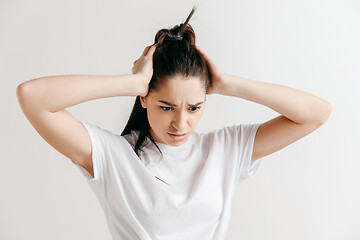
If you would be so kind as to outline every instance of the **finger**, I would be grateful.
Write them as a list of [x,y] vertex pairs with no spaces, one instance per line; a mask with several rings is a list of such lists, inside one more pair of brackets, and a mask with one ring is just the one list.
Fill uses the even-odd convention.
[[205,57],[206,57],[206,54],[201,47],[195,45],[196,49],[200,52],[199,53]]
[[149,48],[147,53],[146,56],[152,56],[156,49],[157,45],[158,44],[154,44],[149,47],[151,48]]
[[201,55],[202,55],[209,66],[211,68],[217,66],[217,63],[215,62],[211,56],[204,52],[204,50],[197,46],[196,47],[199,51]]
[[208,54],[204,52],[204,51],[201,47],[197,46],[196,47],[196,48],[199,52],[205,59],[207,61],[211,61],[212,59]]
[[[155,44],[154,42],[154,44],[147,46],[144,50],[142,54],[142,56],[146,56],[148,53],[149,49],[154,48],[155,48],[154,51],[156,48],[158,44],[158,43]],[[153,54],[153,53],[154,52],[150,53]]]
[[150,47],[151,46],[147,46],[144,50],[141,56],[145,56],[147,54],[148,50]]

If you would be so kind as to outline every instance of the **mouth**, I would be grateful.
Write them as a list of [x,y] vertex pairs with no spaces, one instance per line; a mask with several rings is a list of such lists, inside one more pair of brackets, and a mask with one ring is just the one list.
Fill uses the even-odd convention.
[[176,141],[180,141],[184,140],[187,134],[183,134],[179,135],[180,134],[174,134],[168,133],[171,138]]
[[168,133],[175,136],[181,136],[186,135],[186,133],[182,134]]

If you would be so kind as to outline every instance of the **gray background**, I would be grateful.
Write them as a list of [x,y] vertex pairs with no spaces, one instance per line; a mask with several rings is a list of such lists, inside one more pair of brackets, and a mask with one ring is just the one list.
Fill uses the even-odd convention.
[[[330,102],[334,109],[328,121],[314,132],[285,148],[268,156],[261,166],[256,176],[244,182],[236,192],[232,202],[233,210],[227,239],[263,240],[344,239],[351,240],[360,239],[359,223],[360,203],[359,115],[360,40],[359,19],[360,3],[354,0],[307,0],[187,1],[140,1],[90,0],[84,1],[0,0],[0,74],[1,88],[0,187],[0,239],[75,239],[111,239],[102,210],[91,190],[75,171],[70,160],[58,152],[43,140],[27,120],[18,103],[16,96],[16,87],[22,82],[42,76],[79,74],[90,75],[109,75],[131,73],[132,64],[141,54],[145,46],[152,44],[156,32],[162,28],[171,27],[184,21],[195,3],[200,5],[190,21],[197,35],[197,44],[210,54],[226,72],[255,80],[293,87],[316,95]],[[195,131],[205,132],[233,124],[263,122],[280,115],[268,107],[239,98],[217,95],[208,95],[204,115]],[[117,133],[121,133],[130,114],[135,97],[126,96],[88,101],[66,109],[78,119],[87,121]]]

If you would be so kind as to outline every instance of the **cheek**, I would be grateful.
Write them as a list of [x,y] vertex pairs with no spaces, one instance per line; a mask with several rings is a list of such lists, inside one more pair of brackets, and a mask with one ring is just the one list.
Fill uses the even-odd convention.
[[196,115],[195,113],[194,120],[195,118],[198,122],[200,120],[203,114],[204,108],[203,107],[200,109],[199,110],[197,113]]
[[157,110],[152,109],[152,110],[148,112],[148,119],[150,124],[154,126],[161,126],[168,121],[168,115],[167,115],[156,109]]
[[194,118],[193,122],[196,124],[199,122],[202,116],[200,113],[199,115]]
[[192,123],[195,125],[197,125],[200,120],[201,120],[203,113],[203,111],[200,112],[194,116]]

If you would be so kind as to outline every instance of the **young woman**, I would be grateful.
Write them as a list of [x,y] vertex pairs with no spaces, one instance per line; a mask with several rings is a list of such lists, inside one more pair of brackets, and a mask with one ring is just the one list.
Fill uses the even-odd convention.
[[[195,44],[195,34],[188,22],[194,12],[194,7],[185,22],[170,29],[162,29],[155,35],[155,43],[145,48],[140,58],[135,61],[131,74],[111,76],[96,76],[68,75],[37,78],[23,83],[17,87],[17,96],[24,113],[39,134],[52,146],[71,160],[79,173],[88,183],[96,195],[106,215],[110,231],[114,239],[140,239],[144,240],[159,239],[224,239],[228,228],[232,195],[240,181],[254,175],[263,157],[275,152],[309,134],[325,123],[331,111],[331,105],[319,97],[288,87],[246,79],[224,72],[207,53]],[[194,131],[202,116],[207,94],[215,93],[242,98],[264,105],[278,112],[279,116],[264,123],[238,124],[200,134]],[[121,136],[89,123],[76,120],[65,108],[90,100],[116,96],[136,96],[135,104],[128,122]]]

